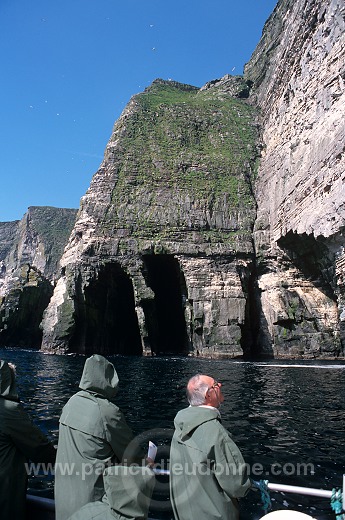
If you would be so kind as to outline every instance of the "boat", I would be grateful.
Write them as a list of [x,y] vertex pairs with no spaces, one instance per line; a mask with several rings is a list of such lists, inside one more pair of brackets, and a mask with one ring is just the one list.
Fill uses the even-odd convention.
[[[328,499],[337,520],[345,520],[345,473],[343,476],[342,490],[327,490],[273,483],[261,480],[257,482],[253,481],[259,491],[264,495],[271,491],[306,495],[307,496],[313,496]],[[27,497],[27,520],[55,520],[55,504],[53,499],[45,498],[28,494]],[[317,520],[307,514],[292,510],[285,509],[271,512],[266,511],[261,520]],[[169,476],[169,470],[164,470],[154,469],[156,475]],[[148,520],[156,520],[149,516]]]

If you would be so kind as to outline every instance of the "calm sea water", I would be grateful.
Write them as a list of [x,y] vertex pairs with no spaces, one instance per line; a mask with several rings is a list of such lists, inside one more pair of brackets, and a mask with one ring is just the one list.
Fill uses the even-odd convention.
[[[159,445],[158,460],[168,457],[170,439],[173,431],[173,419],[178,410],[186,406],[185,387],[187,380],[196,373],[205,373],[222,382],[225,401],[221,409],[223,424],[232,434],[246,461],[255,472],[252,477],[257,480],[264,479],[277,483],[327,489],[342,487],[342,476],[345,471],[345,363],[310,361],[306,362],[278,361],[253,363],[229,360],[210,360],[175,357],[163,358],[119,357],[107,357],[115,364],[120,380],[120,388],[116,401],[125,414],[127,421],[145,446],[150,438]],[[63,406],[72,394],[76,392],[84,363],[84,357],[46,355],[39,352],[15,349],[0,349],[0,358],[17,364],[18,389],[23,404],[34,420],[55,443],[58,437],[58,420]],[[328,500],[271,492],[273,510],[290,508],[305,512],[319,519],[334,519]],[[256,520],[262,516],[260,494],[252,491],[242,502],[242,518]],[[154,503],[154,518],[171,518],[166,500],[167,481],[160,477]],[[30,488],[46,496],[52,496],[53,483],[52,478],[35,477],[30,480]]]

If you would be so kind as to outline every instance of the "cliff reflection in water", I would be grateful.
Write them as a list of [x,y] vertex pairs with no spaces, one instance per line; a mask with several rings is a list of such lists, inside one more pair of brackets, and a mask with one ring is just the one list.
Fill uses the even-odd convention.
[[[181,358],[108,357],[116,366],[120,380],[120,389],[116,401],[125,414],[128,422],[137,434],[147,432],[143,437],[143,443],[151,438],[159,443],[168,442],[173,430],[173,419],[178,410],[186,406],[185,385],[189,377],[198,372],[211,374],[215,379],[222,382],[225,401],[221,409],[223,424],[231,431],[247,462],[253,468],[255,463],[262,465],[263,473],[253,475],[254,479],[267,479],[274,482],[328,489],[341,486],[343,471],[345,474],[345,454],[343,449],[345,429],[345,365],[325,362],[284,362],[254,363],[226,360],[213,360]],[[45,355],[39,352],[10,349],[0,349],[0,358],[14,362],[17,366],[18,390],[24,405],[41,427],[56,443],[58,434],[58,421],[63,405],[77,389],[85,359],[81,357]],[[290,508],[301,510],[321,519],[334,518],[327,501],[299,496],[272,494],[274,509],[284,508],[288,503]],[[254,520],[262,515],[258,493],[251,493],[243,501],[243,517]],[[38,490],[42,483],[35,477],[29,484]],[[160,455],[167,457],[168,448],[161,448]],[[303,465],[309,465],[308,475],[303,475]],[[44,486],[52,489],[52,481],[48,479]],[[163,514],[155,513],[156,518],[167,518]],[[314,474],[309,471],[313,466]],[[296,474],[300,467],[301,474]]]

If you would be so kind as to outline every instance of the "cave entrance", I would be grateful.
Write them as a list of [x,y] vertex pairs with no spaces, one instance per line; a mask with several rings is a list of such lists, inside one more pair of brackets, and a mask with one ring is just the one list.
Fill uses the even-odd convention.
[[130,277],[124,271],[119,264],[106,264],[100,271],[96,280],[92,281],[85,290],[85,324],[84,328],[85,334],[84,342],[86,354],[96,353],[103,354],[141,355],[142,349],[139,327],[136,313],[133,288]]
[[163,255],[147,255],[143,257],[144,265],[145,266],[144,273],[148,286],[152,289],[155,295],[154,301],[146,302],[143,306],[151,350],[154,354],[185,354],[188,350],[188,342],[184,312],[184,305],[183,303],[186,298],[186,287],[184,277],[176,258],[171,255],[161,254]]

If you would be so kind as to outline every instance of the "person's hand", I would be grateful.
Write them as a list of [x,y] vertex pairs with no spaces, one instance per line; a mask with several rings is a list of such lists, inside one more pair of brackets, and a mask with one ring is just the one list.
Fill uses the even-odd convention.
[[146,465],[151,468],[153,468],[154,464],[154,460],[149,457],[146,457]]

